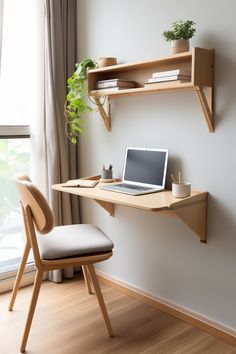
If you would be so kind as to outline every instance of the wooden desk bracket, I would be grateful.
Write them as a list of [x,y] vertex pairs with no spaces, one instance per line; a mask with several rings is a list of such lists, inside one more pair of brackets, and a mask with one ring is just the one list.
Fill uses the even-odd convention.
[[115,212],[115,207],[114,203],[112,203],[108,202],[95,199],[94,199],[97,203],[107,211],[110,215],[111,216],[113,216],[114,218]]
[[[207,242],[207,196],[206,199],[196,202],[186,204],[181,207],[174,207],[169,210],[160,211],[164,214],[177,217],[181,220],[200,238],[200,242],[205,243]],[[93,199],[111,215],[109,216],[115,216],[115,205],[114,203]]]
[[[104,104],[103,105],[99,97],[93,96],[93,98],[97,106],[99,112],[103,120],[105,126],[108,132],[112,131],[111,130],[111,100],[109,96],[107,96],[106,95]],[[106,109],[105,111],[104,106],[106,103]]]
[[209,133],[210,132],[214,132],[214,123],[213,104],[213,87],[208,87],[204,89],[207,91],[207,98],[206,96],[202,86],[195,86],[195,90],[200,103],[203,111],[208,128]]
[[200,242],[206,243],[207,241],[207,199],[192,204],[182,206],[184,207],[173,209],[173,213],[187,225],[196,235],[200,237]]

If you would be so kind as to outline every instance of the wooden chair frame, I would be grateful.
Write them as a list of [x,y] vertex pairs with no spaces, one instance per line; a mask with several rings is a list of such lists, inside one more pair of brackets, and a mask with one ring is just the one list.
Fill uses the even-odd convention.
[[86,256],[74,257],[62,259],[46,260],[41,259],[38,247],[35,229],[35,217],[32,212],[30,205],[21,201],[24,223],[26,239],[26,243],[22,259],[16,278],[9,306],[9,311],[12,311],[19,288],[30,250],[32,247],[35,262],[36,272],[34,283],[32,296],[27,318],[20,350],[24,354],[26,346],[32,322],[43,277],[44,272],[47,272],[51,270],[61,269],[73,266],[82,266],[85,281],[89,294],[92,294],[92,284],[105,322],[107,330],[109,336],[113,336],[112,328],[101,291],[94,268],[93,264],[109,259],[112,255],[112,251]]

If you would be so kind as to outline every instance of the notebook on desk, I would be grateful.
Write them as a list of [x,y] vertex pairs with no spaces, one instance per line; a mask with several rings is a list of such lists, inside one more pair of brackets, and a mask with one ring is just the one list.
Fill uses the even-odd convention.
[[123,173],[122,182],[114,184],[101,187],[102,189],[107,190],[134,195],[139,195],[152,193],[164,190],[165,186],[166,175],[168,156],[168,150],[164,149],[155,149],[139,148],[127,147],[125,157]]

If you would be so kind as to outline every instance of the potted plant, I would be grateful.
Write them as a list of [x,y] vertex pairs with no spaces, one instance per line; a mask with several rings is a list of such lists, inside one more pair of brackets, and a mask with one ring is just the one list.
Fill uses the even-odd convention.
[[189,39],[193,37],[195,35],[196,31],[195,26],[195,22],[194,22],[190,20],[184,21],[182,20],[178,20],[173,22],[171,30],[165,31],[164,30],[163,35],[166,41],[170,41],[171,43],[171,54],[174,54],[187,51],[189,50]]
[[68,137],[73,144],[76,144],[78,136],[83,132],[83,126],[84,124],[83,119],[86,113],[91,112],[93,109],[88,105],[87,100],[87,87],[86,83],[87,79],[87,68],[95,68],[97,64],[94,60],[90,59],[84,59],[75,65],[76,69],[72,75],[67,81],[68,86],[68,93],[66,97],[66,103],[65,101],[64,111],[66,119],[66,133]]

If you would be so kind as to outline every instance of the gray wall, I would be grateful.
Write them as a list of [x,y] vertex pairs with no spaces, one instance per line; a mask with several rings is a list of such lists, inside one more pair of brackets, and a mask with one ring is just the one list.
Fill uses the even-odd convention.
[[185,180],[191,181],[193,188],[209,191],[208,230],[208,244],[202,244],[189,228],[178,219],[154,213],[137,210],[117,205],[115,218],[110,217],[106,212],[92,201],[81,199],[82,221],[97,224],[108,234],[115,244],[113,259],[100,265],[99,269],[113,277],[206,317],[231,328],[236,328],[235,304],[236,294],[235,272],[236,264],[236,217],[236,196],[235,187],[236,167],[234,153],[236,149],[235,128],[236,101],[235,96],[236,68],[236,33],[235,18],[236,4],[234,0],[222,1],[199,1],[129,0],[78,0],[78,60],[84,57],[98,58],[104,56],[116,56],[120,63],[161,57],[169,54],[169,44],[162,39],[163,30],[168,29],[173,21],[180,18],[194,20],[197,25],[197,34],[191,42],[192,46],[215,48],[216,52],[215,69],[215,133],[209,134],[195,93],[168,93],[120,98],[112,101],[112,133],[107,132],[98,113],[94,112],[87,117],[86,130],[79,143],[81,176],[96,174],[101,170],[103,164],[113,163],[115,176],[121,177],[122,171],[122,163],[126,146],[134,146],[169,149],[170,159],[167,181],[170,186],[170,173],[182,170]]

